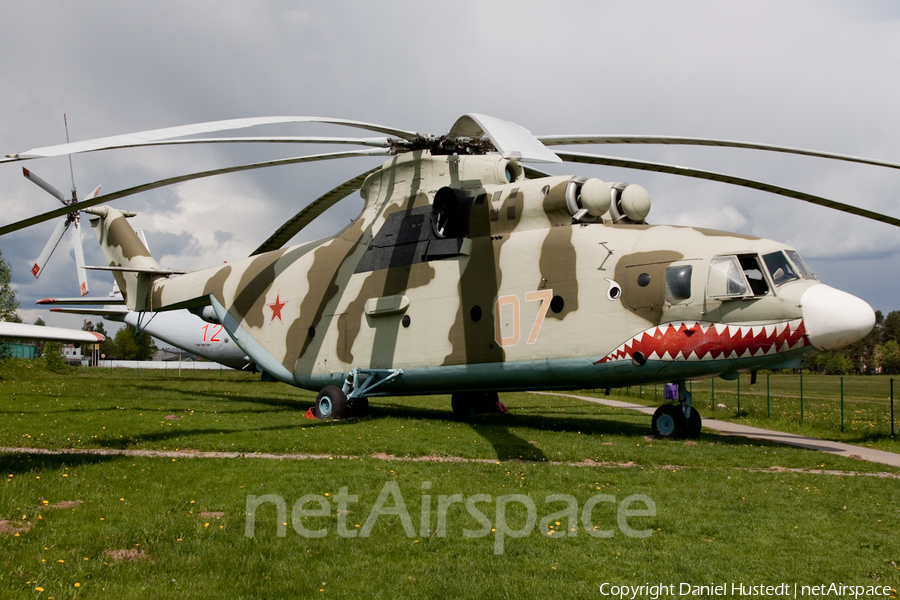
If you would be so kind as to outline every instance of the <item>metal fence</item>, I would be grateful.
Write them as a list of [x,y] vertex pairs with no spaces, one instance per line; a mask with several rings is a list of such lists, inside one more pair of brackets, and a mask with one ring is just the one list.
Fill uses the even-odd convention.
[[[687,385],[692,394],[693,404],[704,416],[715,418],[735,418],[753,421],[782,421],[814,429],[833,429],[873,437],[889,436],[896,439],[894,408],[894,379],[886,376],[831,376],[803,373],[760,373],[755,377],[747,373],[732,381],[716,378],[688,381]],[[651,384],[643,386],[633,386],[613,391],[615,395],[628,397],[648,406],[664,404],[664,384]]]

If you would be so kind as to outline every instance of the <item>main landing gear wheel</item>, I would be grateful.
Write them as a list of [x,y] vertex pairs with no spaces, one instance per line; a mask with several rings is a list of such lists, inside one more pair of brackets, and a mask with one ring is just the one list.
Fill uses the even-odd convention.
[[464,392],[451,394],[451,407],[455,417],[462,419],[470,419],[482,414],[505,414],[509,412],[504,405],[499,401],[499,395],[495,392]]
[[676,405],[668,404],[659,407],[655,412],[652,419],[652,429],[655,436],[660,438],[679,439],[683,437],[688,427],[688,423],[681,408]]
[[690,415],[687,419],[686,425],[685,436],[690,439],[693,439],[699,436],[702,426],[702,420],[697,410],[692,407],[690,409]]
[[316,402],[316,418],[324,420],[335,419],[339,419],[347,417],[350,411],[350,406],[348,402],[347,397],[339,387],[333,386],[327,386],[319,392]]

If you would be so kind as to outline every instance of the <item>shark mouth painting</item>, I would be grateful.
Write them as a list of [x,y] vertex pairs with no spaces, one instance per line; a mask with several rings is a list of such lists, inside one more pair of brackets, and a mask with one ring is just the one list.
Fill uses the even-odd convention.
[[781,353],[809,346],[809,342],[802,319],[767,325],[731,325],[693,322],[676,322],[653,327],[638,334],[595,363],[600,364],[623,360],[635,360],[640,363],[649,360],[678,361],[699,361],[723,359],[740,359]]

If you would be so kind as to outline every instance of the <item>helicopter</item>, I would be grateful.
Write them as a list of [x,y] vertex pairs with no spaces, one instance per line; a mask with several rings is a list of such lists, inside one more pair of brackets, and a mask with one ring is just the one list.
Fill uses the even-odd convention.
[[[651,200],[643,186],[576,175],[553,176],[530,165],[567,162],[656,171],[733,184],[795,198],[900,227],[899,219],[802,192],[730,175],[639,160],[552,149],[562,145],[622,143],[705,145],[791,153],[898,168],[897,163],[789,147],[702,138],[590,135],[536,136],[517,124],[479,113],[460,117],[447,134],[436,136],[355,121],[314,117],[269,117],[210,122],[44,148],[7,156],[2,162],[117,148],[172,144],[258,142],[358,144],[368,149],[287,158],[177,176],[101,196],[1,227],[0,235],[77,210],[85,212],[107,258],[111,270],[131,311],[164,311],[185,308],[222,327],[259,368],[279,381],[318,392],[313,414],[323,420],[359,415],[374,396],[450,394],[452,411],[461,418],[502,408],[497,392],[605,388],[672,382],[666,402],[655,411],[651,425],[654,436],[673,439],[698,436],[702,423],[685,382],[700,377],[736,378],[739,372],[800,366],[806,356],[843,347],[869,334],[876,320],[872,308],[859,298],[821,283],[795,249],[776,241],[708,229],[647,223]],[[113,200],[175,183],[224,173],[357,156],[385,156],[387,161],[328,192],[299,211],[246,259],[188,273],[160,268],[125,218],[132,215],[105,204]],[[193,134],[288,122],[312,122],[353,127],[385,134],[381,138],[257,137],[175,139]],[[359,215],[334,237],[290,247],[282,247],[323,211],[357,190],[366,204]]]

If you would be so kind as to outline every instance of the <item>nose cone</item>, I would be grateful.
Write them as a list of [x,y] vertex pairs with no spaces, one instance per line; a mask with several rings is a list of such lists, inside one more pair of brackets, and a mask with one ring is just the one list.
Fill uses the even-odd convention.
[[801,297],[801,307],[805,328],[809,339],[813,346],[820,350],[825,351],[840,348],[863,338],[872,330],[875,324],[875,315],[873,309],[864,301],[852,295],[823,284],[817,284],[805,291]]

